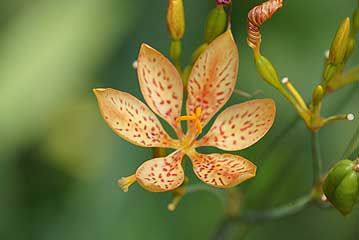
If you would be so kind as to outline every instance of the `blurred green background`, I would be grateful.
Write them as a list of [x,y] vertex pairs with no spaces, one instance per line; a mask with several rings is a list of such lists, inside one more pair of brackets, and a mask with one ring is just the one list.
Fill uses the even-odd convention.
[[[167,1],[126,0],[81,0],[75,1],[29,0],[1,0],[0,5],[0,222],[0,239],[52,239],[107,239],[154,239],[158,240],[177,239],[210,239],[224,215],[219,200],[209,193],[197,193],[185,196],[175,212],[169,212],[166,207],[171,198],[171,193],[150,193],[135,185],[125,194],[115,185],[118,177],[130,175],[144,161],[151,158],[151,150],[134,146],[121,139],[110,130],[101,118],[91,89],[95,87],[111,87],[130,92],[141,99],[136,73],[132,66],[142,41],[168,55],[169,38],[165,24]],[[262,141],[240,153],[256,163],[259,169],[257,177],[240,186],[247,194],[246,206],[263,208],[284,203],[304,193],[310,188],[311,179],[310,137],[302,122],[292,125],[295,112],[284,98],[260,79],[255,70],[251,52],[246,43],[246,12],[261,1],[234,0],[232,29],[240,51],[240,67],[237,87],[250,93],[260,88],[263,92],[257,97],[272,97],[276,100],[278,111],[275,125]],[[281,11],[263,28],[263,52],[277,68],[281,77],[288,76],[306,99],[310,98],[312,88],[319,82],[323,63],[323,57],[340,22],[352,13],[356,5],[356,0],[306,0],[298,1],[288,0]],[[323,210],[313,207],[297,215],[283,220],[255,225],[245,239],[316,239],[341,240],[359,239],[359,212],[357,207],[348,217],[342,217],[336,210]],[[207,14],[214,5],[214,0],[184,1],[187,25],[184,46],[183,65],[189,61],[191,52],[203,41],[203,28]],[[339,159],[359,122],[358,118],[351,122],[339,122],[323,129],[320,136],[326,170]],[[358,116],[359,86],[350,86],[328,97],[323,108],[324,115],[352,112]],[[279,132],[289,126],[291,130],[286,134],[278,148],[273,149],[273,153],[258,159],[258,154],[271,143]],[[359,54],[356,50],[349,66],[359,62]],[[244,97],[233,95],[231,103],[246,101]],[[233,237],[242,231],[234,226]],[[190,183],[198,182],[191,172]]]

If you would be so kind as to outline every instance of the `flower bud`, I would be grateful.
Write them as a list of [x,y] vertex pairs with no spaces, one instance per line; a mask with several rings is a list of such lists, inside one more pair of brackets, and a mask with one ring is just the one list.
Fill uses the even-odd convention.
[[209,43],[214,40],[214,39],[225,31],[227,23],[227,15],[222,5],[218,5],[217,7],[212,10],[209,14],[207,18],[205,29],[205,43]]
[[322,86],[320,85],[318,85],[314,90],[312,96],[312,100],[313,106],[318,106],[321,102],[323,97],[324,91]]
[[324,71],[323,74],[324,85],[326,86],[326,85],[335,74],[337,72],[338,68],[337,66],[330,63],[329,62],[326,66]]
[[255,58],[255,62],[256,66],[258,72],[264,80],[274,87],[278,89],[282,88],[282,86],[280,82],[276,71],[271,63],[268,59],[263,56],[260,56]]
[[192,57],[192,64],[194,64],[197,59],[203,52],[208,46],[208,44],[206,43],[204,43],[201,45],[193,52]]
[[181,55],[181,49],[182,51],[181,42],[180,40],[172,40],[170,44],[170,50],[169,50],[171,58],[175,60],[176,61],[178,61]]
[[346,18],[341,24],[337,31],[337,32],[331,46],[329,58],[330,63],[335,64],[339,64],[343,62],[346,53],[349,36],[350,30],[350,19]]
[[174,40],[178,40],[182,38],[185,30],[185,21],[184,14],[183,1],[181,0],[170,0],[168,1],[167,20],[167,24],[168,30],[172,39]]
[[337,209],[344,215],[346,215],[351,212],[352,209],[358,200],[359,194],[359,173],[357,170],[357,162],[349,160],[342,160],[335,164],[334,166],[330,171],[324,182],[323,189],[324,193],[329,201],[333,204],[333,206]]
[[347,47],[345,55],[345,59],[348,59],[351,54],[352,53],[355,46],[355,39],[352,37],[351,36],[348,40]]

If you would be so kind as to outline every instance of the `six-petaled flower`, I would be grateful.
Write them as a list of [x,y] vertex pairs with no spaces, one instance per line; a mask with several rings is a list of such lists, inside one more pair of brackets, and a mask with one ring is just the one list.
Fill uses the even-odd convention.
[[[166,157],[156,158],[144,162],[133,175],[120,179],[119,182],[123,190],[127,191],[129,186],[136,181],[144,188],[150,191],[157,192],[173,190],[179,187],[184,181],[184,173],[181,162],[185,154],[191,159],[195,174],[204,182],[212,186],[225,188],[234,186],[256,175],[256,166],[248,160],[238,155],[224,154],[201,154],[195,149],[204,146],[213,146],[223,150],[232,151],[240,150],[248,147],[255,143],[265,135],[272,125],[275,117],[275,105],[273,99],[258,99],[231,106],[219,114],[213,125],[201,139],[197,139],[205,126],[215,114],[229,99],[235,87],[238,69],[238,50],[229,29],[213,41],[197,60],[194,65],[188,81],[186,108],[187,116],[181,116],[183,96],[183,84],[179,73],[166,57],[146,44],[142,44],[139,55],[137,73],[142,94],[149,107],[130,94],[112,89],[94,89],[102,116],[113,131],[126,140],[134,144],[144,147],[158,147],[175,149],[175,151]],[[167,134],[154,113],[158,115],[168,123],[176,132],[178,139],[174,139]],[[180,121],[188,121],[188,130],[184,133],[181,126]]]

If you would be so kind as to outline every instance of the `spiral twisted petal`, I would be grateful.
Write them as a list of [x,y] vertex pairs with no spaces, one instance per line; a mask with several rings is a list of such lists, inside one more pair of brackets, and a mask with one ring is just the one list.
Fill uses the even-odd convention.
[[247,41],[248,45],[252,48],[258,48],[261,42],[261,34],[259,28],[263,23],[270,19],[275,12],[283,6],[283,0],[270,0],[266,2],[253,8],[248,14],[248,34]]

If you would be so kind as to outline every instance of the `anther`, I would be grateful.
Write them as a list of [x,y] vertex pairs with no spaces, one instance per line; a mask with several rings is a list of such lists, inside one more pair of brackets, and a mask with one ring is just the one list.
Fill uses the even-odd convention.
[[135,69],[137,69],[138,65],[138,63],[136,59],[132,64],[132,67]]
[[347,114],[347,120],[351,121],[354,120],[355,117],[354,114],[350,113],[351,114]]
[[325,58],[328,59],[329,59],[330,51],[331,50],[326,50],[324,54]]
[[177,118],[176,117],[176,122],[185,121],[189,121],[194,120],[196,125],[197,131],[198,129],[198,134],[201,134],[202,132],[202,125],[200,121],[201,111],[201,107],[197,107],[195,110],[195,112],[190,112],[190,115],[185,116],[181,116]]
[[283,77],[285,78],[282,78],[281,82],[284,84],[287,84],[289,80],[288,77]]
[[175,211],[179,203],[183,197],[185,193],[184,187],[181,187],[179,188],[175,190],[174,190],[173,194],[173,198],[171,202],[167,205],[168,210],[171,211]]

